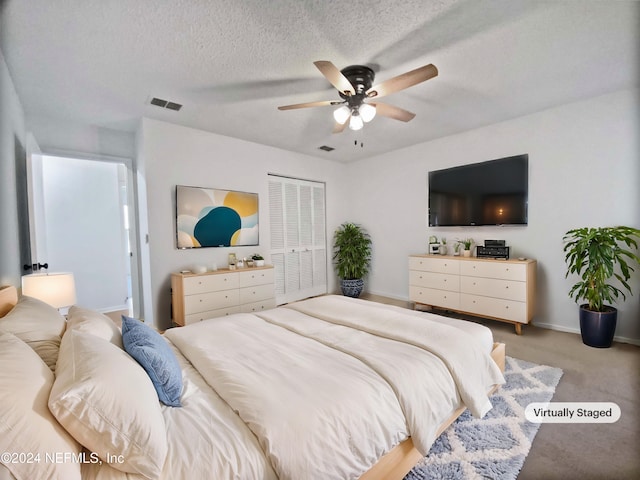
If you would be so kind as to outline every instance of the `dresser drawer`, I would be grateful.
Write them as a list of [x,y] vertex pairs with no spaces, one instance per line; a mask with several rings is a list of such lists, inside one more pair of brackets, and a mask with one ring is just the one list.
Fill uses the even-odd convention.
[[456,275],[460,273],[460,261],[449,258],[437,258],[435,255],[433,258],[429,257],[409,257],[409,270],[416,270],[451,274]]
[[239,288],[239,277],[235,274],[229,273],[227,274],[218,274],[202,275],[190,277],[185,277],[183,280],[183,291],[186,296],[191,295],[215,291]]
[[527,314],[526,303],[474,295],[461,293],[460,296],[460,309],[464,311],[470,312],[481,315],[524,323],[528,323]]
[[422,304],[453,309],[459,309],[460,295],[458,292],[452,292],[441,290],[422,287],[410,286],[410,300]]
[[438,273],[419,271],[410,271],[410,285],[452,291],[460,291],[460,276],[449,274]]
[[502,280],[490,278],[485,278],[466,276],[460,277],[460,292],[484,296],[524,302],[527,300],[527,287],[525,282],[506,280]]
[[229,307],[236,306],[239,304],[239,289],[226,291],[212,292],[194,295],[185,296],[184,301],[184,310],[186,315]]
[[475,261],[463,261],[460,267],[460,274],[466,276],[472,276],[483,277],[507,280],[515,280],[525,282],[527,279],[527,268],[526,264],[520,263],[514,263],[495,261],[491,262]]
[[239,287],[244,287],[267,284],[274,283],[274,271],[273,267],[268,269],[264,269],[241,272],[239,274]]
[[274,284],[267,284],[265,285],[258,285],[250,287],[245,287],[240,289],[239,294],[239,303],[242,304],[250,303],[258,301],[267,299],[274,298]]
[[212,310],[204,312],[196,313],[185,316],[185,325],[186,325],[213,318],[225,316],[241,312],[239,305],[234,307]]
[[258,312],[275,308],[275,298],[271,298],[264,300],[260,301],[241,305],[240,308],[242,313],[251,313]]

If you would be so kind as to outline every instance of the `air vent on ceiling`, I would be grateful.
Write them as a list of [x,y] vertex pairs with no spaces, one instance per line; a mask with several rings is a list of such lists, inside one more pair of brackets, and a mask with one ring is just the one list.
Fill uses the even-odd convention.
[[181,106],[183,105],[172,102],[168,102],[166,106],[167,109],[178,111],[183,107]]
[[335,148],[328,146],[324,145],[319,147],[317,147],[321,150],[328,152],[335,150]]
[[182,107],[182,105],[174,102],[172,102],[154,97],[150,100],[150,104],[164,108],[171,109],[169,110],[179,111]]

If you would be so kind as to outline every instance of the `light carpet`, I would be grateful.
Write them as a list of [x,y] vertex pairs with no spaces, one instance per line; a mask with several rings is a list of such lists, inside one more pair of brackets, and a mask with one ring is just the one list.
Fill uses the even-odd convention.
[[522,467],[540,425],[529,422],[525,419],[524,410],[529,403],[550,401],[562,374],[562,369],[532,363],[507,356],[505,371],[506,383],[490,398],[494,408],[482,419],[473,418],[467,410],[438,438],[427,455],[406,475],[405,480],[462,480],[493,479],[508,480],[516,478]]

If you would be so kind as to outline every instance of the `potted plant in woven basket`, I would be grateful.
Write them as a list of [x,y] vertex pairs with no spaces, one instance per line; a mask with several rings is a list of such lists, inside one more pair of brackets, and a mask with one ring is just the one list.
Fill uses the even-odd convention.
[[341,290],[344,295],[357,298],[361,294],[364,283],[363,277],[368,273],[371,259],[371,239],[367,232],[360,226],[353,223],[344,223],[335,231],[334,238],[333,258],[337,274],[340,279]]
[[624,226],[616,227],[581,228],[568,231],[563,238],[564,243],[565,261],[567,265],[566,278],[571,274],[577,274],[581,279],[570,288],[569,294],[577,303],[581,300],[588,302],[580,305],[580,326],[583,343],[592,347],[606,348],[611,346],[615,332],[617,320],[617,309],[609,304],[615,302],[621,296],[626,299],[623,289],[632,295],[631,287],[628,282],[634,269],[632,265],[640,264],[640,258],[637,254],[638,242],[640,238],[640,229]]

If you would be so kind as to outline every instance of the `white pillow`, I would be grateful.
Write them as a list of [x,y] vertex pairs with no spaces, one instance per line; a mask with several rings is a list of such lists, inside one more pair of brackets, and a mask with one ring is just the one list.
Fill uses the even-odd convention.
[[4,317],[0,319],[0,328],[12,333],[31,347],[53,371],[55,367],[61,338],[64,332],[66,323],[64,317],[53,307],[35,298],[22,296],[15,307]]
[[[47,402],[54,377],[52,372],[32,349],[11,333],[0,331],[0,452],[3,452],[2,462],[17,479],[49,478],[54,479],[81,479],[81,467],[79,459],[81,447],[63,428],[52,415],[47,406]],[[9,461],[4,457],[8,454],[13,455],[8,457]]]
[[67,330],[74,330],[92,334],[104,339],[116,345],[123,349],[122,334],[114,322],[110,318],[103,314],[89,309],[77,306],[73,306],[68,310],[67,321]]
[[124,351],[113,344],[97,336],[69,329],[62,339],[56,371],[56,377],[49,400],[49,407],[52,413],[74,438],[113,467],[123,472],[137,473],[151,479],[159,478],[162,470],[168,449],[165,425],[157,395],[152,383],[143,368]]

